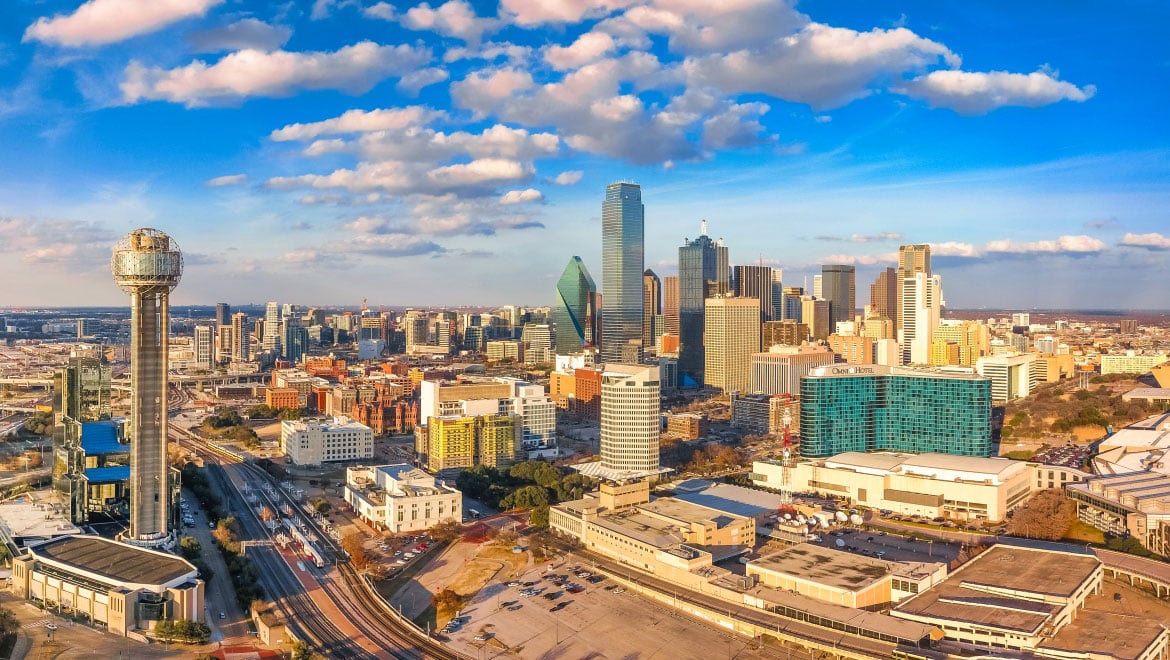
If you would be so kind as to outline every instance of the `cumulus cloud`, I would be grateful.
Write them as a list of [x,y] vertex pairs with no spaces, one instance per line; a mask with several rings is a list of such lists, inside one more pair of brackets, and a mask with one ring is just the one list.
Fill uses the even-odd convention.
[[202,106],[216,101],[235,100],[253,96],[282,97],[304,90],[336,90],[351,94],[363,93],[387,77],[406,74],[418,68],[431,58],[428,50],[405,45],[391,46],[364,41],[332,52],[290,52],[281,50],[269,52],[251,49],[231,53],[212,65],[199,61],[171,70],[146,66],[135,60],[126,67],[121,88],[125,102],[134,103],[144,100],[163,100],[185,104],[189,107]]
[[982,256],[982,250],[978,247],[970,243],[951,241],[932,243],[930,244],[932,256],[947,257],[976,258]]
[[205,181],[205,185],[211,187],[221,187],[245,184],[248,180],[247,174],[236,174],[234,175],[225,175],[213,178]]
[[905,28],[879,29],[864,32],[812,23],[793,35],[779,38],[762,48],[688,58],[682,66],[691,84],[715,88],[726,94],[763,93],[785,100],[807,104],[816,109],[827,109],[841,106],[872,93],[871,86],[878,81],[941,62],[957,66],[959,58],[942,44],[922,37]]
[[88,0],[70,14],[59,14],[51,18],[40,18],[24,32],[23,41],[39,41],[64,46],[100,46],[119,42],[137,36],[154,32],[185,19],[204,16],[210,8],[222,4],[224,0],[152,0],[148,3],[137,0]]
[[118,238],[116,234],[100,224],[89,222],[37,219],[21,216],[0,216],[0,254],[19,255],[26,263],[52,265],[77,270],[88,270],[101,267],[108,263],[110,247]]
[[579,182],[582,178],[584,173],[580,170],[571,170],[562,172],[555,177],[553,181],[559,185],[573,185]]
[[505,193],[500,199],[500,204],[504,205],[508,205],[538,202],[543,201],[543,194],[538,190],[531,188],[521,190],[512,190]]
[[254,18],[246,18],[222,27],[193,32],[186,38],[195,53],[210,53],[250,49],[265,51],[275,50],[286,44],[292,34],[292,30],[285,26],[269,24]]
[[[472,44],[478,43],[484,33],[496,29],[499,23],[496,19],[477,16],[473,7],[464,0],[449,0],[433,9],[427,2],[412,8],[399,18],[403,26],[416,30],[429,30],[443,35],[457,38]],[[383,3],[379,3],[366,12],[371,15],[385,18],[385,10],[377,10]]]
[[422,106],[408,106],[399,108],[377,109],[368,111],[357,109],[350,110],[335,118],[306,124],[298,123],[287,125],[272,132],[269,138],[275,141],[300,141],[309,140],[321,135],[393,130],[400,130],[408,127],[424,125],[441,116],[441,112]]
[[603,32],[589,32],[582,35],[570,45],[564,47],[555,45],[551,46],[545,51],[544,58],[554,69],[561,70],[576,69],[583,65],[598,59],[614,50],[615,42],[611,36]]
[[847,237],[834,235],[818,235],[814,237],[816,240],[830,242],[845,242],[862,243],[888,241],[900,241],[905,237],[899,232],[879,232],[874,234],[853,234]]
[[606,15],[617,9],[633,4],[636,0],[500,0],[500,14],[512,22],[522,25],[536,25],[548,23],[574,23],[586,18],[594,18]]
[[515,160],[500,158],[484,158],[465,163],[460,163],[434,168],[427,173],[428,178],[438,183],[455,186],[473,186],[483,184],[494,184],[524,180],[531,176],[533,170],[530,166]]
[[1101,252],[1106,249],[1106,244],[1099,239],[1085,235],[1065,235],[1053,240],[1045,240],[1029,242],[1020,242],[1009,240],[999,240],[988,242],[983,250],[988,253],[1033,254],[1060,254],[1085,254]]
[[1097,89],[1092,84],[1081,87],[1057,79],[1044,70],[1028,74],[1012,73],[1004,71],[982,72],[969,72],[957,70],[937,70],[916,78],[896,88],[898,92],[927,101],[931,106],[948,108],[965,115],[979,115],[1004,106],[1038,107],[1065,100],[1083,102],[1093,97]]
[[669,39],[669,47],[672,51],[687,54],[694,54],[763,47],[780,35],[791,34],[810,22],[808,18],[794,9],[785,0],[723,0],[719,2],[701,2],[665,0],[654,0],[649,3],[631,8],[615,18],[606,20],[600,27],[633,44],[642,42],[636,31],[667,35]]
[[826,263],[850,265],[870,265],[890,263],[897,263],[898,257],[897,252],[875,255],[857,255],[835,254],[823,257],[817,261],[820,263]]
[[420,90],[425,87],[442,82],[448,79],[449,75],[448,70],[435,67],[430,67],[409,73],[401,77],[396,87],[399,91],[407,94],[411,96],[417,96]]
[[1140,234],[1126,232],[1119,242],[1119,245],[1160,251],[1163,250],[1170,250],[1170,236],[1165,236],[1156,232]]

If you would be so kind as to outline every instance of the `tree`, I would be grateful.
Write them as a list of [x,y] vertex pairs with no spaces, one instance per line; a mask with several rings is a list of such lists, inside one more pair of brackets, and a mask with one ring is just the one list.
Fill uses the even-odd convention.
[[310,499],[309,505],[320,515],[327,515],[332,508],[330,503],[324,498],[318,497]]
[[237,552],[238,526],[238,521],[233,517],[228,517],[219,519],[212,536],[224,547],[234,552]]
[[1008,532],[1013,535],[1046,540],[1060,540],[1067,534],[1076,516],[1076,504],[1065,496],[1061,490],[1053,488],[1038,492],[1029,499],[1023,508],[1016,510],[1008,526]]
[[312,656],[312,652],[308,644],[301,640],[297,640],[293,642],[291,649],[291,660],[311,660]]
[[20,630],[20,623],[12,609],[5,607],[0,607],[0,638],[4,638],[10,635],[14,635]]
[[441,542],[450,542],[462,537],[463,531],[463,527],[461,523],[453,518],[449,518],[440,522],[428,530],[432,539]]
[[533,508],[530,515],[529,523],[532,527],[545,528],[549,527],[549,506],[545,505]]
[[340,543],[342,548],[348,553],[355,569],[364,571],[369,564],[369,558],[364,547],[364,541],[361,535],[356,532],[351,532],[342,538]]
[[270,522],[276,518],[276,515],[270,507],[264,506],[261,510],[260,515],[261,519],[266,523]]
[[432,603],[437,611],[451,611],[458,610],[461,606],[464,600],[462,596],[450,588],[444,588],[432,598]]

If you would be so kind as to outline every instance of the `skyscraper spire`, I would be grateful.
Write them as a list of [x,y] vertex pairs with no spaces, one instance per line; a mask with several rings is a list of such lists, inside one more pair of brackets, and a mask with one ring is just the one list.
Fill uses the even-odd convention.
[[701,236],[706,236],[707,234],[707,222],[704,218],[701,221],[701,228],[700,232]]

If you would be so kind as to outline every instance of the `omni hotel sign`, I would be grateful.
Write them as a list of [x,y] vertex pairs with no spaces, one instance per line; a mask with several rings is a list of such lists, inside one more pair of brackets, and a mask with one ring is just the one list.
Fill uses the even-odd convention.
[[815,368],[808,373],[809,377],[863,377],[886,376],[896,373],[889,366],[879,365],[851,365],[841,364],[839,365],[826,366]]

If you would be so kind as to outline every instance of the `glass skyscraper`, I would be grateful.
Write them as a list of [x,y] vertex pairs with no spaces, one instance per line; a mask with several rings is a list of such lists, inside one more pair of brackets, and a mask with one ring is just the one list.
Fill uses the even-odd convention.
[[836,365],[817,369],[801,380],[800,432],[801,436],[800,452],[802,456],[815,458],[832,456],[843,452],[885,450],[940,453],[984,457],[991,455],[991,380],[967,373],[895,368],[873,365]]
[[579,256],[572,256],[556,286],[556,302],[552,311],[556,330],[555,352],[562,355],[581,352],[585,346],[592,346],[596,340],[596,286],[585,265]]
[[624,349],[632,342],[641,342],[643,319],[644,225],[644,208],[639,185],[629,183],[615,183],[607,186],[605,199],[602,206],[603,313],[601,327],[602,339],[600,349],[602,361],[616,363],[622,361]]
[[706,234],[706,224],[704,220],[699,238],[687,241],[679,250],[679,362],[680,386],[703,386],[705,351],[703,340],[704,324],[704,302],[708,297],[729,292],[730,276],[727,248],[709,238]]
[[836,333],[836,323],[843,321],[852,321],[856,313],[855,278],[855,267],[851,265],[822,265],[822,293],[824,298],[829,301],[829,334]]

